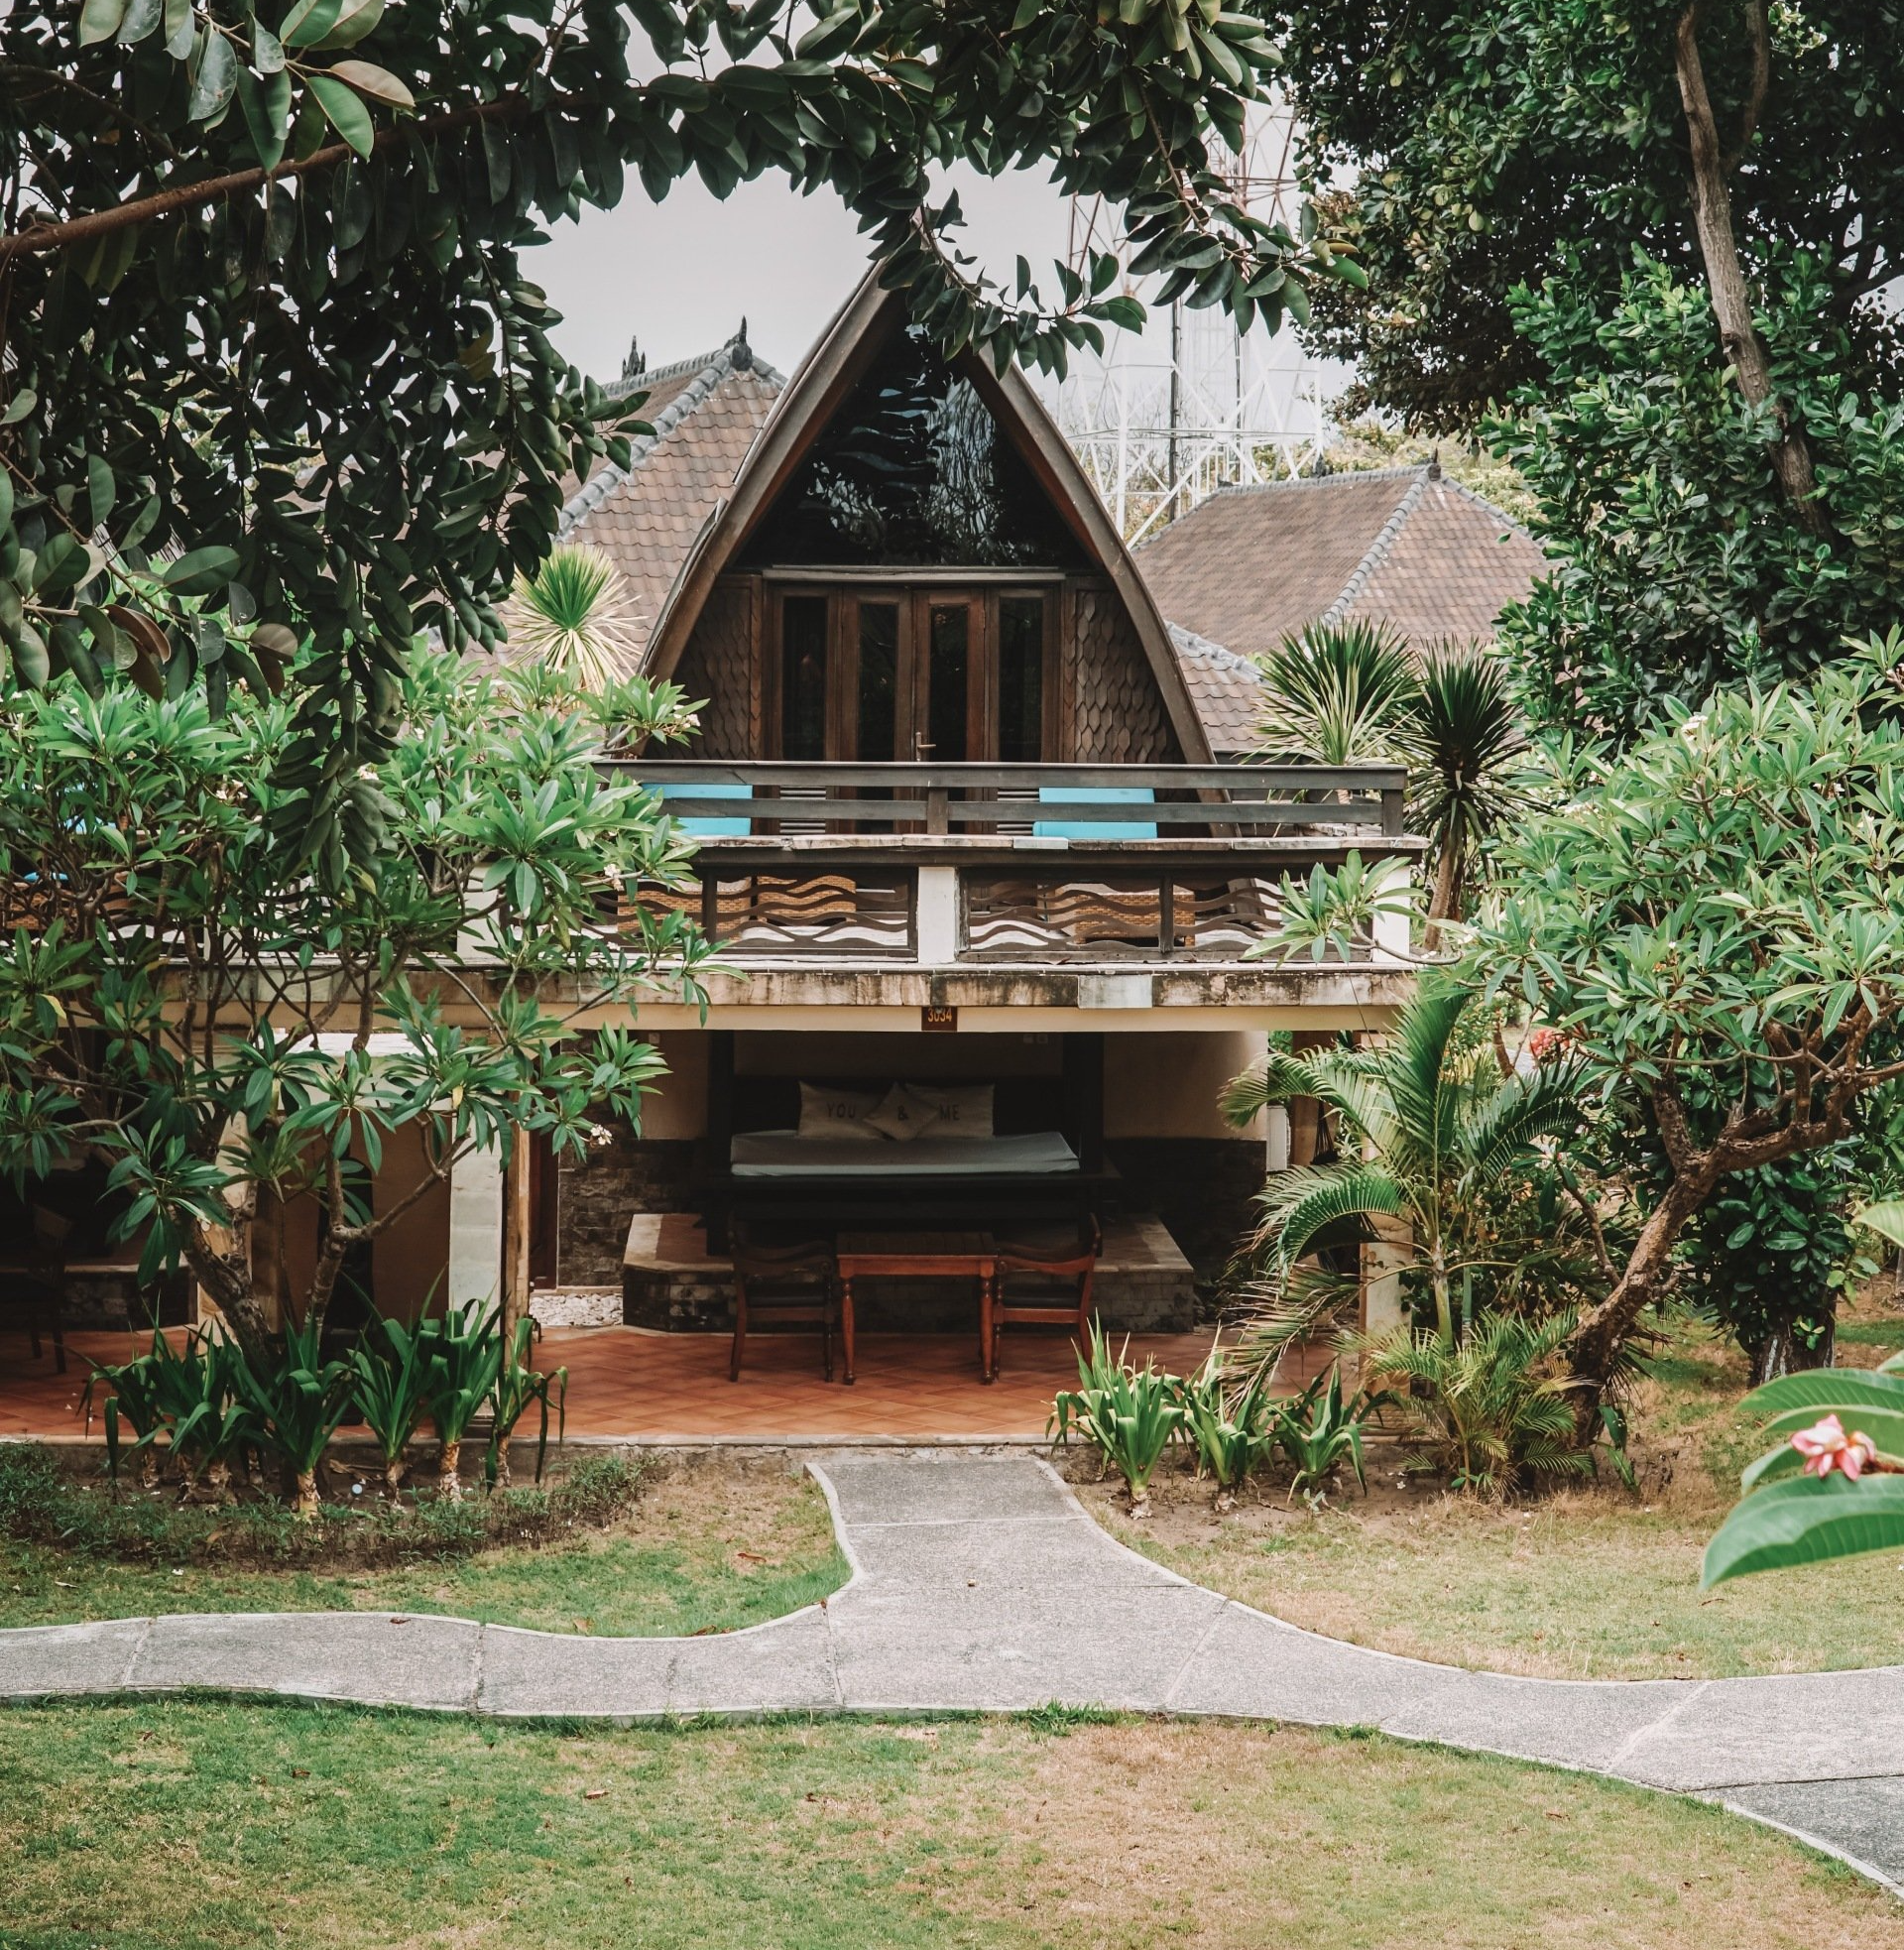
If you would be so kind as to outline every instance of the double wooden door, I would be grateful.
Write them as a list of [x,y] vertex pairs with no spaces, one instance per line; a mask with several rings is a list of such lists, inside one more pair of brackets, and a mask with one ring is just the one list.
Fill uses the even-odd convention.
[[1054,715],[1048,696],[1056,674],[1057,587],[829,589],[787,586],[770,596],[768,670],[774,682],[768,715],[778,734],[778,756],[789,759],[957,763],[1033,762],[1049,757],[1046,742]]

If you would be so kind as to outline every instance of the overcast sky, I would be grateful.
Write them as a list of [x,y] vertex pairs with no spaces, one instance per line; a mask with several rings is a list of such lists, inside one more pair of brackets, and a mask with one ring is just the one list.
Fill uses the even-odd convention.
[[[830,190],[799,197],[777,174],[742,185],[723,203],[690,175],[659,205],[650,201],[633,172],[621,206],[556,226],[550,244],[526,255],[525,272],[545,289],[564,317],[553,338],[566,357],[601,380],[617,377],[633,336],[655,367],[714,348],[729,339],[745,314],[751,339],[769,362],[789,373],[868,267],[868,241]],[[1067,251],[1069,201],[1046,182],[1025,173],[1000,182],[961,181],[961,194],[970,222],[964,245],[1008,277],[1015,254],[1023,251],[1048,298],[1057,296],[1048,263]]]

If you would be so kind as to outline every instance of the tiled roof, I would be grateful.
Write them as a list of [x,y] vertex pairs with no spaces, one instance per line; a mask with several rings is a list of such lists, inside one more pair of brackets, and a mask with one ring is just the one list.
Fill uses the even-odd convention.
[[1248,753],[1257,745],[1256,727],[1261,716],[1262,682],[1256,665],[1178,625],[1167,626],[1193,704],[1204,726],[1214,755],[1219,759]]
[[1451,638],[1472,641],[1491,636],[1494,618],[1507,602],[1524,596],[1545,562],[1538,545],[1508,517],[1432,466],[1331,475],[1219,492],[1137,549],[1137,564],[1171,622],[1246,659],[1260,657],[1312,621],[1381,620],[1416,647]]
[[626,576],[643,645],[699,531],[723,500],[785,380],[758,359],[740,339],[715,352],[645,374],[609,390],[613,393],[646,389],[648,397],[640,412],[655,430],[634,441],[628,470],[604,464],[564,506],[557,541],[590,544],[604,549]]

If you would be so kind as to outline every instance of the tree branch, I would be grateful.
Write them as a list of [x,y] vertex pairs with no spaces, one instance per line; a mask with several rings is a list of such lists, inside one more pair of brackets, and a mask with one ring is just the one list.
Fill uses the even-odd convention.
[[[17,256],[54,252],[184,209],[199,207],[277,182],[331,168],[355,157],[357,153],[341,141],[319,149],[306,158],[283,162],[269,169],[260,167],[170,187],[145,197],[56,223],[38,222],[0,239],[0,265]],[[373,138],[373,155],[417,137],[430,136],[489,121],[509,120],[528,111],[528,102],[514,93],[486,103],[472,104],[416,123],[385,128]]]

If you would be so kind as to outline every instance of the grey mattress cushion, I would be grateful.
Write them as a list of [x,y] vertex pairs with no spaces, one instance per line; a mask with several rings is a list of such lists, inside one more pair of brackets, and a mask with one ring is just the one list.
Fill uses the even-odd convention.
[[880,1176],[964,1177],[1003,1175],[1055,1176],[1079,1171],[1078,1157],[1060,1133],[1042,1132],[985,1138],[935,1139],[930,1133],[904,1144],[886,1142],[874,1146],[858,1140],[803,1139],[791,1130],[739,1134],[731,1140],[731,1160],[735,1178],[766,1178],[820,1175],[845,1179]]

